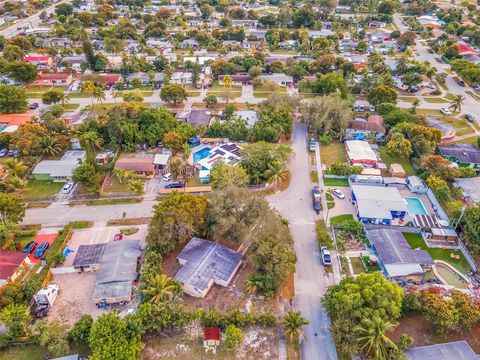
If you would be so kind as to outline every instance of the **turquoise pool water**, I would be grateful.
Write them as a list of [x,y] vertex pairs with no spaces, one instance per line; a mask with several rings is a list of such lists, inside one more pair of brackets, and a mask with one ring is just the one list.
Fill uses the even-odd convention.
[[207,147],[205,147],[193,153],[193,161],[194,163],[198,163],[201,160],[207,157],[211,154],[211,148]]
[[404,199],[406,200],[407,204],[408,212],[412,215],[417,215],[415,214],[422,215],[428,215],[428,213],[421,199],[414,197],[405,197]]

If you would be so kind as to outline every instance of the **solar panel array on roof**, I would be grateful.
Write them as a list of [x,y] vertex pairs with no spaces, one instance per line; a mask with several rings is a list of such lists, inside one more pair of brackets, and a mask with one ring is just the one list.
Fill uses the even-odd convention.
[[393,229],[379,228],[377,229],[371,229],[367,230],[367,234],[370,240],[374,245],[380,259],[383,264],[421,264],[430,265],[434,264],[433,259],[426,250],[413,250],[408,243],[399,229]]
[[222,148],[229,152],[234,154],[235,155],[240,156],[240,149],[237,145],[233,144],[226,144],[221,146],[221,148]]
[[415,217],[415,221],[418,226],[428,228],[432,228],[434,227],[439,228],[440,226],[437,217],[434,215],[424,215],[416,214]]

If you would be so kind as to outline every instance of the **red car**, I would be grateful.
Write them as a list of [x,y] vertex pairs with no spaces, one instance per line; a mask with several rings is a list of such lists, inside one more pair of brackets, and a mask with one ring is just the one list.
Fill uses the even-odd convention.
[[123,233],[117,233],[116,235],[115,233],[114,240],[115,241],[119,241],[123,239]]

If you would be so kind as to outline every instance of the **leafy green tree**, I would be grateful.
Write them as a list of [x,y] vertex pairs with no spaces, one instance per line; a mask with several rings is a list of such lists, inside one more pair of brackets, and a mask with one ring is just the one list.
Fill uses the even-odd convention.
[[165,254],[172,250],[177,244],[186,242],[203,227],[205,220],[205,216],[207,209],[207,202],[205,196],[194,196],[190,194],[184,193],[173,192],[162,198],[154,209],[154,214],[150,224],[147,242],[162,254]]
[[187,99],[187,91],[181,85],[177,84],[169,84],[163,86],[160,93],[160,98],[164,101],[168,103],[173,103],[177,105],[181,103],[185,100]]
[[18,61],[22,61],[26,54],[19,46],[8,44],[10,45],[6,45],[3,49],[3,56],[7,61],[11,62]]
[[26,333],[26,328],[30,320],[30,316],[27,310],[27,306],[22,304],[9,304],[0,311],[0,320],[4,323],[8,330],[8,335],[13,338],[24,336]]
[[42,102],[45,104],[49,105],[51,104],[62,103],[63,106],[67,99],[67,98],[63,90],[59,89],[52,89],[42,94]]
[[152,276],[146,279],[146,287],[142,290],[143,296],[144,294],[146,300],[155,303],[162,302],[173,299],[177,297],[181,294],[182,290],[181,284],[171,278],[165,274],[157,274],[154,276]]
[[69,338],[73,341],[78,344],[86,344],[88,343],[91,327],[93,323],[93,319],[91,315],[82,315],[82,317],[75,323],[73,327],[69,333]]
[[26,205],[20,198],[13,194],[0,193],[0,221],[4,227],[10,224],[16,224],[22,221],[25,214]]
[[476,205],[471,207],[467,207],[462,218],[463,232],[465,236],[468,243],[470,250],[471,248],[476,255],[480,254],[480,205]]
[[217,97],[214,95],[207,95],[203,100],[208,108],[209,107],[216,105],[218,101],[217,102]]
[[136,90],[128,91],[124,91],[123,94],[123,101],[128,102],[143,102],[144,100],[144,98],[142,92],[138,89],[134,89]]
[[230,187],[243,187],[249,183],[249,177],[244,168],[240,166],[230,166],[222,162],[217,162],[212,169],[210,175],[210,182],[213,189],[218,190],[224,189]]
[[290,311],[286,313],[286,314],[283,320],[282,319],[282,324],[284,327],[286,335],[292,340],[299,337],[301,333],[302,326],[310,324],[308,320],[304,319],[299,311]]
[[92,44],[91,43],[88,39],[87,39],[83,41],[82,46],[83,52],[85,56],[86,61],[90,68],[93,69],[95,68],[96,60]]
[[401,79],[402,83],[408,87],[409,89],[421,83],[421,77],[419,73],[413,72],[408,72],[402,76]]
[[5,161],[3,165],[5,169],[10,176],[23,177],[26,173],[28,169],[27,165],[22,161],[17,160],[19,159],[14,158],[10,158]]
[[140,335],[137,329],[128,326],[127,322],[119,317],[114,313],[108,313],[102,315],[92,324],[89,339],[89,344],[91,351],[90,360],[134,360],[138,359],[142,345]]
[[184,145],[185,141],[184,140],[178,132],[174,131],[173,132],[169,132],[164,134],[163,140],[164,146],[173,151],[174,152],[178,152],[182,150],[183,150]]
[[87,162],[77,165],[73,171],[72,180],[79,184],[84,186],[94,191],[98,191],[97,172],[94,166]]
[[0,85],[0,113],[6,114],[15,113],[20,113],[25,112],[28,108],[28,103],[26,94],[24,89],[14,86]]
[[55,356],[63,356],[68,354],[70,349],[67,338],[68,334],[67,328],[63,325],[56,321],[49,322],[46,320],[38,320],[32,328],[33,335],[37,337],[38,344],[43,347],[47,349],[49,353],[53,354]]
[[71,4],[65,3],[64,3],[57,5],[55,8],[55,14],[58,16],[62,15],[67,16],[71,16],[73,13],[73,7]]
[[8,75],[11,79],[20,83],[24,85],[30,84],[36,80],[38,76],[38,72],[37,67],[33,64],[25,63],[21,61],[14,61],[8,65],[6,71]]
[[387,360],[391,352],[397,350],[397,345],[385,334],[394,328],[393,324],[379,317],[375,317],[371,319],[365,319],[362,325],[359,325],[354,329],[358,336],[358,341],[362,350],[369,358],[381,360]]
[[392,157],[396,159],[408,159],[411,153],[412,149],[411,144],[409,140],[405,139],[403,135],[399,133],[395,133],[388,142],[386,146],[388,154]]
[[346,127],[351,119],[351,110],[348,102],[340,98],[332,96],[320,96],[322,97],[317,97],[308,102],[302,103],[300,107],[300,112],[302,116],[302,120],[311,126],[315,134],[320,135],[327,133],[338,137]]
[[225,335],[226,335],[225,342],[225,346],[229,349],[235,349],[239,347],[240,346],[243,339],[243,334],[242,330],[234,325],[230,325],[226,328]]
[[368,92],[367,96],[368,102],[374,105],[378,105],[383,103],[387,103],[396,104],[397,100],[397,93],[395,89],[391,87],[384,85],[379,85],[374,88]]

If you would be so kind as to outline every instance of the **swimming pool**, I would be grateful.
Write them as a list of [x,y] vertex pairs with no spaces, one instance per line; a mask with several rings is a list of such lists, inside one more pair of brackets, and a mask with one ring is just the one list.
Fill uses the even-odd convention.
[[193,163],[195,164],[199,162],[201,160],[209,156],[211,152],[211,148],[207,147],[205,147],[193,153]]
[[428,215],[428,213],[421,199],[414,197],[404,197],[407,203],[408,212],[412,215]]

